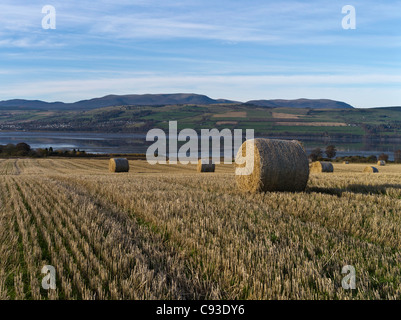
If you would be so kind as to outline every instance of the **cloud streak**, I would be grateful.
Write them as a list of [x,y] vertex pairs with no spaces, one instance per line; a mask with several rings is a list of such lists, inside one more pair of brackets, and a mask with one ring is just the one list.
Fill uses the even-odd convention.
[[[94,7],[92,1],[84,0],[78,4],[74,1],[55,1],[54,5],[57,9],[59,32],[76,32],[94,37],[101,36],[113,39],[159,39],[184,38],[244,42],[260,42],[277,44],[322,43],[336,43],[347,40],[347,34],[341,31],[341,6],[331,1],[310,1],[306,3],[302,1],[270,2],[260,1],[235,2],[226,0],[220,1],[185,2],[169,1],[117,1],[113,3],[102,1]],[[39,5],[30,4],[27,6],[26,1],[15,1],[5,0],[5,3],[0,5],[0,26],[14,36],[38,29],[42,16]],[[392,27],[384,22],[401,18],[401,3],[397,1],[379,5],[373,1],[356,1],[355,6],[359,9],[358,22],[364,26],[387,30]],[[369,45],[369,38],[362,34],[359,39]],[[373,11],[368,14],[367,8]]]

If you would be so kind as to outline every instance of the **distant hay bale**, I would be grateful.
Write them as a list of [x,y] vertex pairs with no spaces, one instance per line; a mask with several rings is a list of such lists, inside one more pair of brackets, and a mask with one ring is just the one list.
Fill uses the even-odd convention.
[[[304,191],[306,187],[309,177],[309,164],[307,155],[299,141],[277,140],[257,138],[258,139],[248,140],[244,142],[238,151],[236,158],[236,168],[250,168],[245,164],[249,164],[253,157],[253,171],[249,171],[250,175],[236,175],[236,179],[237,185],[240,190],[254,193],[258,192],[281,191]],[[242,157],[247,160],[243,165],[239,164]],[[249,154],[247,153],[248,148]]]
[[109,162],[109,171],[114,173],[125,172],[129,172],[129,161],[125,158],[111,158]]
[[377,165],[381,166],[385,166],[386,165],[386,161],[382,160],[379,160],[377,163]]
[[366,166],[363,172],[372,173],[377,173],[380,171],[375,167],[371,166],[367,166],[367,168]]
[[213,161],[210,159],[200,159],[198,160],[197,171],[200,172],[215,172],[215,164],[211,162]]
[[349,164],[349,161],[344,161],[341,163],[345,164]]
[[328,162],[321,162],[317,161],[312,163],[310,170],[311,173],[320,173],[325,172],[330,173],[334,171],[334,169],[332,163]]

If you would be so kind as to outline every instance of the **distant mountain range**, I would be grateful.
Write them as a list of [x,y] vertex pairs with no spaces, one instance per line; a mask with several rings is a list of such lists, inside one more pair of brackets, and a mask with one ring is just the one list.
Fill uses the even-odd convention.
[[[205,95],[179,93],[177,94],[147,94],[139,95],[135,94],[129,95],[108,95],[100,98],[96,98],[88,100],[84,100],[72,103],[56,102],[48,102],[37,100],[27,100],[19,99],[0,101],[0,109],[33,110],[58,110],[85,111],[105,107],[127,105],[155,106],[160,105],[172,105],[193,104],[204,105],[219,104],[236,103],[243,104],[241,102],[224,99],[212,99]],[[343,102],[325,99],[319,99],[315,100],[307,99],[299,99],[295,100],[252,100],[245,103],[261,107],[271,107],[275,108],[279,107],[300,108],[325,109],[345,109],[354,108],[350,105]]]
[[279,99],[273,100],[251,100],[246,103],[262,107],[269,107],[274,108],[281,107],[300,108],[323,109],[346,109],[353,108],[353,106],[343,102],[333,100],[325,99],[314,99],[316,100],[308,99],[285,100]]

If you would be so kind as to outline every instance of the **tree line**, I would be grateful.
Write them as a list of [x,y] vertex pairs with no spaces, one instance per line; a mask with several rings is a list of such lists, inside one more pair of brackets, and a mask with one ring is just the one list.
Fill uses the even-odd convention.
[[[320,147],[318,147],[312,150],[309,155],[309,160],[313,161],[332,160],[336,156],[337,152],[335,145],[330,145],[325,148],[324,152]],[[373,155],[366,157],[360,156],[356,156],[336,157],[336,161],[365,162],[368,163],[374,163],[380,160],[389,161],[389,154],[382,153],[378,156]],[[401,150],[396,150],[394,153],[394,163],[401,163]],[[323,156],[326,155],[326,157]]]
[[94,156],[87,153],[85,151],[77,149],[69,150],[55,150],[51,147],[47,148],[43,148],[33,149],[27,143],[21,142],[22,143],[14,144],[0,145],[0,157],[31,157],[40,158],[52,156],[71,157],[77,157]]

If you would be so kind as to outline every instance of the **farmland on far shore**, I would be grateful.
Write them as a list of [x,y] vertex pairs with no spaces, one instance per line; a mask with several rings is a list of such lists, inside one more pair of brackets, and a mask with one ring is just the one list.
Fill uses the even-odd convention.
[[245,129],[254,129],[256,134],[267,136],[272,135],[283,136],[287,135],[312,136],[376,138],[401,138],[401,115],[400,108],[344,109],[311,109],[280,107],[274,108],[243,104],[230,103],[229,104],[193,105],[130,106],[104,107],[86,111],[74,111],[12,110],[2,110],[0,117],[0,130],[56,131],[109,132],[144,133],[153,128],[168,128],[168,121],[177,121],[179,129],[184,128],[191,128],[197,130],[214,128]]

